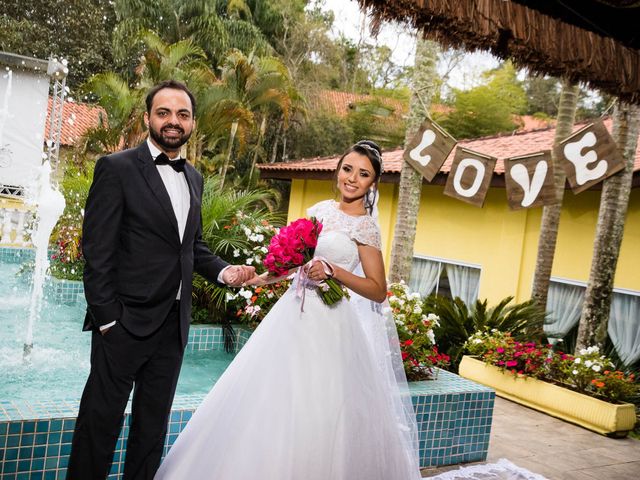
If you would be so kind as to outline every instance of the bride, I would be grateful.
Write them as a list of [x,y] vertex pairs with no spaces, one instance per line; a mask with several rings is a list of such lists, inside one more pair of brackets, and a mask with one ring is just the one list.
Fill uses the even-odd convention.
[[[415,420],[402,369],[393,321],[381,313],[380,303],[386,299],[386,285],[378,225],[372,213],[382,168],[381,149],[372,141],[361,141],[349,148],[338,164],[336,178],[340,201],[322,201],[309,209],[308,214],[319,219],[324,225],[315,253],[327,261],[314,261],[307,269],[309,280],[320,281],[331,275],[350,290],[351,298],[330,306],[325,305],[313,288],[304,290],[304,308],[295,287],[288,290],[274,306],[206,397],[172,447],[156,475],[157,479],[271,480],[411,480],[420,479]],[[264,275],[254,280],[253,284],[262,284],[272,280]]]

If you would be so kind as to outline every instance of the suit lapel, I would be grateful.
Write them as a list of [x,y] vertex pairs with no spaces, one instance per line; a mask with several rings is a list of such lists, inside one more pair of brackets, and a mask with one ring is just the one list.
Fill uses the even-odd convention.
[[193,236],[198,222],[200,221],[198,213],[197,203],[202,192],[198,193],[199,187],[198,176],[195,170],[188,162],[185,166],[184,174],[189,188],[190,198],[190,207],[185,228],[184,238],[187,238],[187,235]]
[[177,220],[173,209],[169,195],[153,161],[153,159],[145,141],[138,149],[138,164],[143,176],[167,217],[179,239],[179,233]]

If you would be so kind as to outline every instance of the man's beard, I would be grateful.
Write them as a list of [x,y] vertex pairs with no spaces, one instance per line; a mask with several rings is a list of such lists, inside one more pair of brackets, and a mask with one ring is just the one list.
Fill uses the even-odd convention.
[[[160,146],[168,150],[177,150],[189,140],[192,132],[184,133],[184,129],[176,125],[166,125],[159,131],[155,129],[149,124],[149,130],[151,138]],[[177,130],[182,133],[178,137],[172,138],[167,138],[163,136],[162,131],[164,129],[172,129]]]

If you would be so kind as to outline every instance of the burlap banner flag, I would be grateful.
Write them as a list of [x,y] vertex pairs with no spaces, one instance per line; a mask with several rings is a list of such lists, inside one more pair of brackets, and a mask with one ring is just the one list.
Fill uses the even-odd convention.
[[422,174],[427,181],[431,182],[456,144],[456,140],[438,125],[429,119],[423,122],[418,132],[409,143],[404,153],[404,159],[415,169]]
[[560,143],[554,150],[556,157],[564,169],[571,188],[575,194],[579,193],[600,182],[624,168],[624,160],[617,147],[615,142],[600,120],[585,127],[571,135]]
[[554,186],[553,169],[550,150],[504,159],[505,171],[505,179],[508,202],[511,209],[519,209],[551,204],[557,201],[554,194]]
[[493,157],[466,149],[459,146],[456,150],[450,173],[449,173],[444,191],[445,195],[458,199],[482,208],[488,190],[490,186],[492,177],[497,159]]

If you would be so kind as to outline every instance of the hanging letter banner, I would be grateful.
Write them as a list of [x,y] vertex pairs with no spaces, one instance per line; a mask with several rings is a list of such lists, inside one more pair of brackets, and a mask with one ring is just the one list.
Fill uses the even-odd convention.
[[617,147],[616,143],[601,121],[589,125],[573,134],[564,140],[553,151],[565,170],[567,178],[572,189],[575,194],[579,193],[600,182],[623,169],[625,165],[624,160]]
[[427,119],[423,123],[417,133],[409,143],[404,152],[404,159],[426,179],[431,182],[442,166],[449,154],[457,143],[455,139],[433,121]]
[[497,159],[490,156],[459,147],[456,150],[454,158],[444,191],[445,195],[458,199],[482,208],[486,195],[489,188]]
[[509,206],[513,210],[551,204],[555,202],[553,170],[550,150],[544,151],[527,155],[508,158],[504,160],[506,188]]

